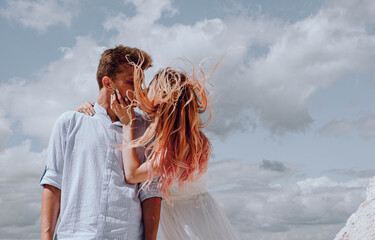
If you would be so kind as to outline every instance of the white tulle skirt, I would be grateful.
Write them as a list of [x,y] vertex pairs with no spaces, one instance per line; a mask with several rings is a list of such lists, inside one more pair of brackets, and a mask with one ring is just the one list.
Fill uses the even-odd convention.
[[161,216],[159,230],[160,235],[158,239],[165,240],[237,240],[238,238],[225,214],[218,204],[205,189],[206,189],[206,181],[203,179],[193,185],[185,186],[185,190],[183,193],[179,192],[178,187],[174,185],[171,189],[173,200],[173,205],[168,205],[164,200],[162,203]]

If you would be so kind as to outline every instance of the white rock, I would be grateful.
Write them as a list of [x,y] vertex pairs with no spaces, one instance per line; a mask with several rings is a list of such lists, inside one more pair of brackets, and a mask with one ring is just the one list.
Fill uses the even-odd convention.
[[370,182],[366,192],[366,200],[361,204],[356,212],[350,216],[350,217],[347,221],[346,226],[340,230],[340,231],[336,236],[334,240],[375,240],[375,177],[370,180]]

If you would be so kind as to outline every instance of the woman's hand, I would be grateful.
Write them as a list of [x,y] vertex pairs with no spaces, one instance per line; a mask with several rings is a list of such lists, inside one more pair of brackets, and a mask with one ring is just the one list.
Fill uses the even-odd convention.
[[79,112],[83,113],[87,115],[93,116],[95,113],[95,111],[93,107],[94,106],[94,102],[90,103],[92,102],[85,102],[79,106],[76,110]]
[[135,117],[134,110],[134,104],[132,104],[130,100],[126,98],[124,100],[121,96],[120,92],[116,89],[111,95],[111,101],[110,105],[111,109],[117,116],[123,125],[127,126],[131,126],[134,118]]
[[148,169],[146,164],[140,165],[137,155],[135,147],[127,147],[127,144],[134,140],[133,120],[135,116],[134,111],[135,106],[128,98],[122,99],[120,92],[116,89],[111,95],[111,100],[110,104],[111,110],[115,113],[122,123],[123,136],[122,161],[123,161],[125,181],[130,184],[133,184],[141,182],[147,179],[148,175]]

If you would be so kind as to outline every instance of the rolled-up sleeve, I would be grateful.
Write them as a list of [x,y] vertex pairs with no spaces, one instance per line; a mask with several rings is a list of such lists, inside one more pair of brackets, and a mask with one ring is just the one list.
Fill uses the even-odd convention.
[[158,197],[162,198],[162,195],[159,188],[158,187],[159,178],[155,178],[150,184],[147,188],[144,188],[140,190],[139,197],[141,202],[149,198]]
[[66,123],[66,118],[65,113],[59,117],[54,126],[50,139],[47,151],[47,159],[45,169],[41,177],[40,181],[40,185],[43,186],[46,184],[51,185],[57,188],[62,189],[62,178],[64,162],[64,157],[66,142],[67,131],[65,121]]

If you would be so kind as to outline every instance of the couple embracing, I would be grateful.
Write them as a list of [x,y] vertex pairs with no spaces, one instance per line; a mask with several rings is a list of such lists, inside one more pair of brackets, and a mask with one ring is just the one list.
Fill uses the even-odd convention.
[[[210,240],[237,239],[227,218],[218,205],[206,191],[204,176],[211,151],[210,142],[201,130],[205,125],[199,117],[209,106],[204,85],[206,79],[198,79],[195,73],[191,75],[168,67],[158,72],[149,85],[145,87],[143,71],[152,66],[152,59],[148,54],[141,50],[120,45],[112,49],[108,49],[102,54],[97,71],[97,79],[99,87],[99,96],[94,106],[84,104],[80,112],[72,111],[63,113],[56,122],[51,135],[48,149],[46,166],[40,182],[43,187],[41,218],[41,240],[91,239],[128,240],[155,239],[160,225],[160,239],[176,240],[199,239]],[[134,113],[134,107],[138,107],[144,114]]]

